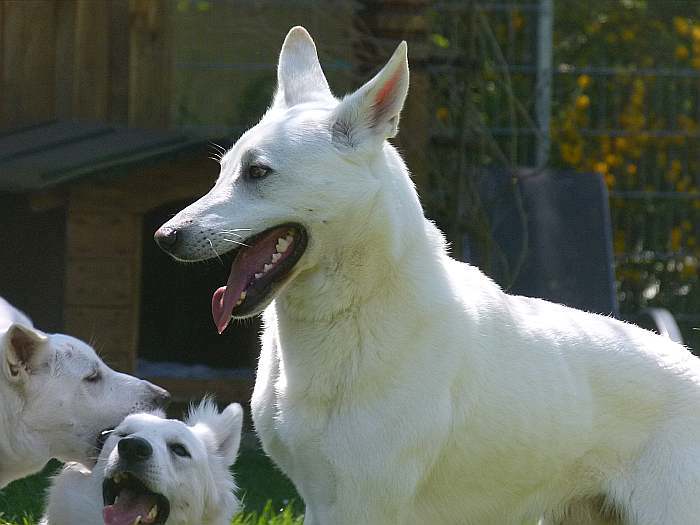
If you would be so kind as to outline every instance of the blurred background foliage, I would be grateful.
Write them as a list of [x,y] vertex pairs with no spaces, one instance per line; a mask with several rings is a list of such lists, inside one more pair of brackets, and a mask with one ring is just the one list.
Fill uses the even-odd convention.
[[[428,68],[434,88],[431,136],[431,192],[426,203],[432,215],[446,228],[458,254],[468,249],[463,238],[489,243],[484,237],[486,221],[475,187],[492,169],[537,166],[536,150],[543,137],[536,121],[537,97],[548,97],[551,103],[550,152],[548,167],[602,174],[610,193],[618,294],[622,314],[632,314],[647,306],[665,306],[675,315],[690,347],[700,348],[700,284],[698,280],[700,225],[700,3],[692,0],[555,0],[551,51],[553,56],[551,92],[545,91],[537,75],[537,33],[543,2],[531,1],[495,2],[443,2],[430,8],[432,54]],[[462,173],[457,182],[444,174]]]

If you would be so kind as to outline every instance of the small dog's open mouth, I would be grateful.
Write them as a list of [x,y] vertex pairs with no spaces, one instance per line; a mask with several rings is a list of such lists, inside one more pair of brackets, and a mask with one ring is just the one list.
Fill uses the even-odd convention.
[[305,251],[307,243],[306,230],[299,224],[292,223],[273,227],[243,241],[244,245],[237,249],[226,286],[221,287],[214,292],[212,299],[212,315],[219,333],[223,332],[229,324],[231,317],[245,317],[257,313],[257,308],[271,293],[275,284],[281,281],[288,275]]
[[103,483],[103,517],[105,525],[116,525],[163,524],[167,521],[170,511],[170,503],[166,497],[152,491],[137,477],[133,474],[128,472],[115,472],[110,478],[106,478]]

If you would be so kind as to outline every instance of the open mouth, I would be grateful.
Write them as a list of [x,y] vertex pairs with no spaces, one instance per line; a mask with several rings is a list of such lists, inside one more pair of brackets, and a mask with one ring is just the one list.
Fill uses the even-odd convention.
[[214,292],[212,299],[212,317],[220,334],[226,329],[232,317],[246,317],[257,313],[260,305],[266,301],[274,290],[274,285],[284,280],[305,251],[307,243],[307,232],[300,224],[290,223],[271,228],[243,241],[244,246],[237,248],[226,286],[221,287]]
[[128,525],[151,524],[165,524],[170,512],[170,503],[166,497],[150,490],[140,479],[130,472],[117,472],[103,481],[103,517],[105,525]]

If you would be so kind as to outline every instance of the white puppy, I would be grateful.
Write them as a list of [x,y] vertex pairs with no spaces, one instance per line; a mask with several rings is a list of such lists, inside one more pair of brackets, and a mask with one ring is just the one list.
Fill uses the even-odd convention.
[[102,431],[116,426],[128,413],[163,406],[169,399],[168,392],[148,382],[112,370],[103,363],[89,345],[75,338],[60,334],[46,334],[32,327],[31,320],[3,300],[0,304],[0,326],[5,326],[0,332],[0,488],[13,480],[40,470],[52,456],[65,461],[77,461],[92,466],[96,457]]
[[163,418],[154,414],[133,414],[127,417],[108,438],[96,466],[92,472],[78,464],[68,465],[54,480],[50,490],[46,515],[42,523],[50,525],[136,525],[140,524],[195,525],[228,525],[240,505],[235,495],[236,488],[229,468],[235,461],[240,442],[242,422],[242,410],[239,404],[231,404],[220,414],[212,401],[204,401],[191,411],[185,422]]
[[508,295],[476,268],[449,258],[442,234],[426,219],[403,161],[386,139],[395,136],[409,81],[406,45],[402,43],[386,65],[371,81],[340,101],[331,94],[317,58],[314,43],[303,28],[291,29],[279,57],[278,90],[270,110],[222,157],[220,177],[209,193],[167,222],[155,236],[160,245],[178,259],[193,261],[237,249],[227,284],[215,292],[211,309],[220,332],[233,317],[249,317],[265,310],[265,331],[252,404],[253,418],[265,449],[292,479],[306,503],[306,525],[515,524],[542,516],[565,523],[600,523],[609,518],[629,525],[689,525],[700,521],[700,364],[683,346],[632,325],[536,299]]

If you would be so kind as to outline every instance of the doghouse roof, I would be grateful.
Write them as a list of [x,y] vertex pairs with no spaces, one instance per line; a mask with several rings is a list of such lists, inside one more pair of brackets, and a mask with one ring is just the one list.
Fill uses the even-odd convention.
[[88,175],[102,173],[134,164],[154,160],[173,153],[201,146],[205,141],[201,139],[193,139],[177,132],[155,131],[121,127],[99,122],[51,121],[0,134],[0,191],[20,192],[43,189]]

